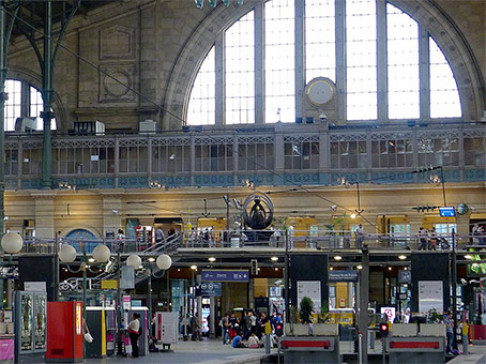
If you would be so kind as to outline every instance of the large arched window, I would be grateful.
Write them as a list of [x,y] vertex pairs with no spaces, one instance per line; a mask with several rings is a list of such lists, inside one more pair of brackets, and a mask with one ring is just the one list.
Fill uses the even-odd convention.
[[189,125],[294,122],[302,113],[302,96],[307,83],[317,77],[325,77],[334,82],[340,98],[337,114],[339,120],[356,121],[430,120],[436,118],[463,118],[457,85],[449,63],[433,38],[418,22],[395,6],[382,0],[272,0],[257,6],[227,29],[224,33],[224,40],[216,42],[201,67],[191,94],[186,120]]
[[[43,121],[40,117],[40,113],[43,109],[43,102],[41,92],[36,88],[27,82],[11,79],[5,81],[5,91],[8,95],[8,99],[5,103],[5,124],[4,131],[15,131],[16,122],[18,118],[29,118],[33,120],[33,124],[36,130],[40,131],[43,130]],[[56,119],[51,119],[51,130],[56,130]]]

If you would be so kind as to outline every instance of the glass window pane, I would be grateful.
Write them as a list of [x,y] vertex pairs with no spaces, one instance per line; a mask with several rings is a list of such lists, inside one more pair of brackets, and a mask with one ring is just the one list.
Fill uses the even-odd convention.
[[295,81],[294,72],[295,66],[294,45],[295,41],[294,36],[294,1],[288,0],[282,0],[280,1],[269,1],[265,3],[265,92],[265,119],[266,123],[271,123],[279,121],[286,122],[295,122]]
[[306,82],[310,82],[313,78],[323,76],[335,81],[335,0],[305,0],[305,22]]
[[346,35],[347,89],[348,93],[347,102],[347,115],[349,120],[370,120],[377,119],[377,80],[376,29],[376,5],[374,0],[348,0],[346,3]]
[[254,11],[243,17],[225,32],[226,74],[226,80],[225,84],[226,88],[226,124],[254,123],[255,107],[255,89],[254,34]]
[[193,86],[188,109],[187,117],[186,121],[187,125],[208,125],[215,124],[215,51],[213,46],[202,64]]
[[432,37],[429,37],[430,67],[430,114],[432,118],[449,117],[461,117],[462,115],[460,100],[455,79],[451,69],[444,55]]
[[390,119],[419,118],[420,114],[419,71],[419,50],[418,23],[409,16],[390,4],[387,4],[387,50],[388,72],[388,111]]
[[[37,127],[36,125],[37,130],[43,130],[44,128],[43,121],[40,116],[43,109],[43,101],[41,92],[33,86],[30,86],[30,113],[28,117],[35,118],[37,122]],[[54,117],[51,121],[51,130],[56,130],[56,120]]]
[[6,80],[5,85],[5,91],[8,95],[8,98],[5,103],[5,109],[4,116],[5,114],[4,131],[13,131],[15,128],[15,124],[16,118],[21,117],[21,82],[16,80]]

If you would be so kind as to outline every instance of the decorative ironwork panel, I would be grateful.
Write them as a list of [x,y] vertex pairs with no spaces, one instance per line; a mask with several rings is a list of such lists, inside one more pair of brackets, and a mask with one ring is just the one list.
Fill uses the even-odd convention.
[[238,144],[252,144],[269,143],[273,143],[274,141],[274,135],[254,135],[250,136],[238,136],[237,141],[238,139]]
[[370,135],[370,139],[373,140],[387,140],[391,139],[394,140],[403,139],[412,140],[413,138],[413,133],[411,132],[387,132],[385,133],[371,133]]
[[342,133],[338,134],[330,133],[330,141],[364,141],[368,138],[367,134],[363,133],[352,133],[354,134],[348,133]]
[[152,142],[152,146],[181,146],[190,145],[191,143],[191,138],[188,136],[170,136],[160,137],[156,136],[158,137],[153,137]]
[[129,138],[120,138],[119,141],[119,146],[122,147],[147,147],[148,145],[148,140],[145,138],[136,137],[133,137]]
[[41,149],[43,146],[43,141],[41,140],[32,140],[28,139],[30,140],[23,140],[21,141],[23,150],[24,149]]
[[197,186],[233,186],[234,184],[234,179],[233,175],[224,175],[219,174],[215,175],[198,175],[194,176],[194,185]]
[[5,149],[7,150],[9,149],[14,150],[18,150],[19,146],[19,140],[15,139],[6,139],[5,142]]
[[308,134],[306,135],[290,135],[284,136],[284,142],[319,142],[319,135],[313,134]]
[[59,138],[53,139],[52,144],[53,148],[74,148],[72,147],[81,148],[88,148],[115,147],[115,138],[111,137],[103,137],[95,136],[97,137],[69,138]]
[[233,144],[233,137],[231,136],[198,136],[194,138],[194,142],[196,145],[217,144]]

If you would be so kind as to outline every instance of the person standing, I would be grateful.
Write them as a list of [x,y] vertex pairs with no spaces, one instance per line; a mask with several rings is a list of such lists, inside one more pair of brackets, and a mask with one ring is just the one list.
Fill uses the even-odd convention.
[[165,235],[163,230],[160,226],[156,229],[155,236],[155,243],[161,243],[164,239],[165,241]]
[[437,240],[437,235],[435,227],[432,227],[430,231],[429,238],[429,250],[436,250]]
[[188,337],[191,332],[191,329],[190,316],[188,313],[183,319],[181,323],[183,332],[183,340],[186,341],[188,340]]
[[128,327],[131,345],[132,347],[132,356],[134,357],[139,357],[138,339],[140,335],[139,333],[140,329],[140,323],[138,319],[139,315],[140,314],[134,313],[132,315],[132,320],[129,322]]
[[483,227],[478,225],[479,224],[474,224],[473,228],[472,229],[473,243],[477,243],[476,242],[480,245],[484,245],[485,243],[485,241],[483,235],[484,231]]
[[364,230],[362,224],[359,224],[359,226],[355,231],[355,248],[362,248],[362,246],[364,239]]
[[223,345],[227,344],[228,340],[229,330],[229,324],[230,326],[229,319],[230,317],[228,313],[226,313],[224,317],[223,317],[221,321],[222,321]]
[[420,227],[419,231],[419,235],[420,245],[418,250],[427,250],[427,231],[422,227]]
[[452,353],[454,338],[454,320],[450,311],[445,318],[446,329],[447,341],[447,345],[446,352],[448,353]]

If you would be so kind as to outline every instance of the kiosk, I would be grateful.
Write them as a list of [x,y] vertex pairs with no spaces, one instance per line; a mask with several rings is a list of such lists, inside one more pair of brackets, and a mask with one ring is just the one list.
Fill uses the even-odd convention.
[[79,362],[83,361],[83,319],[82,314],[83,306],[81,302],[72,301],[74,302],[48,302],[47,307],[47,349],[45,357],[45,362],[55,362],[59,363],[74,362]]

